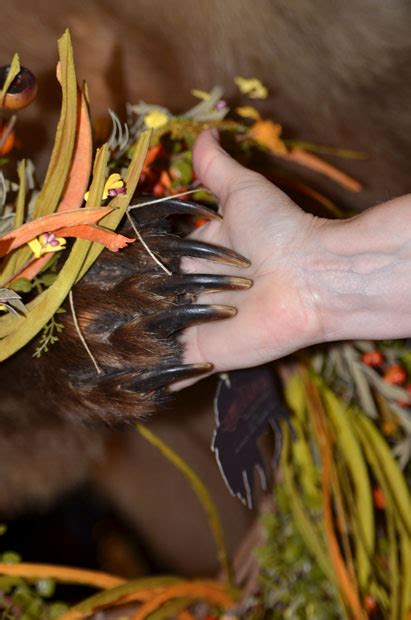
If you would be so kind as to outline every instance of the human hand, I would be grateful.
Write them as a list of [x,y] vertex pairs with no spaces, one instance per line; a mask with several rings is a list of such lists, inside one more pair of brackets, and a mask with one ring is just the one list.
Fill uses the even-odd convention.
[[[198,139],[193,151],[194,166],[200,181],[218,197],[223,222],[211,221],[192,234],[197,239],[228,247],[250,259],[252,266],[241,271],[231,267],[231,273],[253,279],[254,284],[249,290],[203,294],[198,297],[198,303],[213,303],[235,306],[238,311],[236,316],[228,321],[201,324],[187,329],[183,337],[185,344],[185,363],[212,362],[216,372],[258,365],[277,358],[321,340],[321,330],[314,301],[305,281],[305,267],[307,260],[315,251],[317,231],[324,221],[305,213],[281,191],[260,175],[241,166],[222,150],[211,131],[206,131]],[[202,260],[184,259],[183,268],[185,272],[202,273],[206,269]],[[227,273],[227,267],[211,262],[206,268],[209,273]]]
[[[231,274],[247,276],[255,282],[249,290],[213,294],[212,303],[236,306],[238,314],[229,321],[203,324],[189,328],[184,334],[186,363],[211,361],[216,372],[258,365],[278,358],[315,343],[340,340],[402,338],[411,336],[411,322],[409,310],[411,303],[411,194],[370,209],[348,220],[329,220],[312,216],[304,212],[281,191],[260,175],[244,168],[221,149],[212,133],[208,130],[199,137],[194,148],[194,167],[201,182],[218,197],[223,222],[211,221],[193,234],[199,240],[227,246],[251,260],[251,266],[242,273],[232,267]],[[201,260],[185,259],[182,266],[185,271],[199,273],[205,269]],[[227,268],[211,263],[206,267],[208,272],[227,273]],[[198,303],[210,302],[210,294],[198,297]]]

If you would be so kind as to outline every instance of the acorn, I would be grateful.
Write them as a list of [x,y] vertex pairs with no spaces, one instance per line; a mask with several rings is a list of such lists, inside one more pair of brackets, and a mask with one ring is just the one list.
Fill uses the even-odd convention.
[[[10,85],[4,98],[0,103],[0,108],[12,110],[18,110],[27,107],[36,98],[38,87],[36,78],[30,70],[22,66],[21,69]],[[10,65],[5,65],[0,68],[0,90],[2,89],[10,69]]]

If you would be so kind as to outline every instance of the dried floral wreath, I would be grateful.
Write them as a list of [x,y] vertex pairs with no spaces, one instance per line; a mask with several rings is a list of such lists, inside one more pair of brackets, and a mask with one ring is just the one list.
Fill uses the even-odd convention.
[[[98,610],[132,601],[138,606],[133,618],[163,618],[171,615],[186,620],[199,617],[262,618],[268,612],[272,618],[406,618],[411,609],[411,528],[409,487],[411,450],[411,352],[406,341],[347,343],[300,354],[285,385],[286,400],[291,411],[294,438],[287,425],[283,425],[284,443],[276,495],[279,510],[265,518],[266,541],[260,551],[260,587],[251,591],[248,587],[233,589],[221,529],[210,498],[188,466],[142,426],[138,430],[187,475],[209,514],[225,577],[224,582],[185,582],[171,577],[124,583],[115,577],[53,567],[0,564],[0,574],[35,580],[46,576],[109,590],[75,606],[61,618],[87,618]],[[59,41],[60,62],[56,73],[62,89],[62,106],[53,152],[43,187],[36,189],[32,162],[23,160],[18,167],[18,183],[9,182],[0,170],[0,361],[5,360],[41,333],[35,355],[40,357],[60,336],[59,311],[74,285],[83,277],[105,247],[114,252],[143,239],[134,225],[135,239],[115,232],[122,218],[137,206],[130,204],[137,187],[161,200],[191,193],[197,200],[212,202],[214,198],[199,186],[192,169],[191,146],[202,129],[215,126],[231,135],[237,152],[248,155],[263,151],[281,160],[292,161],[329,177],[349,191],[360,192],[361,184],[319,157],[320,153],[359,158],[362,154],[283,139],[281,126],[262,117],[255,107],[247,104],[230,111],[220,88],[192,93],[201,101],[187,113],[176,116],[164,107],[142,103],[127,106],[128,119],[124,126],[112,112],[113,130],[105,143],[93,154],[92,132],[85,87],[80,88],[76,81],[70,37],[67,31]],[[14,110],[29,104],[36,94],[36,81],[29,71],[20,67],[17,55],[10,66],[0,69],[0,107]],[[303,193],[337,217],[346,215],[325,196],[297,179],[273,175],[282,186]],[[14,145],[14,116],[0,126],[0,166]],[[235,81],[244,95],[256,100],[266,97],[266,90],[259,80],[238,77]],[[53,617],[42,607],[41,617]],[[16,196],[12,207],[7,197]]]

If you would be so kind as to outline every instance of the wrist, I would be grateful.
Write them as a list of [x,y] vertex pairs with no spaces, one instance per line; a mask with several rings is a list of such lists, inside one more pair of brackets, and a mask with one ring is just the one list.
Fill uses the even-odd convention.
[[411,280],[411,198],[405,197],[372,209],[349,220],[339,221],[316,219],[311,253],[307,255],[304,270],[304,281],[309,293],[317,327],[316,342],[363,338],[370,339],[397,338],[410,336]]

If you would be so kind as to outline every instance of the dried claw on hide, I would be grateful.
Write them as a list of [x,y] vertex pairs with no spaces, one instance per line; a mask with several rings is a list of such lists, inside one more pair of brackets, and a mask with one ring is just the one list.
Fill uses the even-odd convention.
[[175,366],[163,369],[158,369],[145,372],[129,387],[137,391],[153,391],[164,387],[176,381],[196,377],[211,371],[214,366],[210,363],[196,364]]
[[198,323],[225,319],[233,317],[238,312],[234,307],[221,305],[195,305],[190,304],[173,307],[173,309],[145,317],[140,321],[139,326],[145,330],[150,331],[161,337],[166,337],[182,329],[187,328]]
[[215,211],[205,206],[193,202],[176,199],[170,199],[166,201],[149,204],[139,207],[138,203],[145,203],[151,200],[156,201],[155,197],[147,196],[143,196],[138,198],[130,208],[130,212],[139,226],[143,227],[170,215],[187,215],[203,217],[212,220],[222,221],[222,216]]
[[253,283],[251,279],[234,276],[226,276],[206,274],[179,274],[169,278],[161,278],[158,284],[153,287],[156,293],[160,293],[164,295],[169,294],[186,294],[184,293],[196,294],[203,291],[208,292],[216,292],[222,290],[234,290],[249,289]]
[[227,248],[191,239],[182,239],[175,237],[160,235],[145,237],[149,245],[155,241],[155,249],[162,255],[166,257],[180,257],[187,256],[205,259],[216,262],[238,267],[248,267],[252,264],[249,260],[237,253]]

